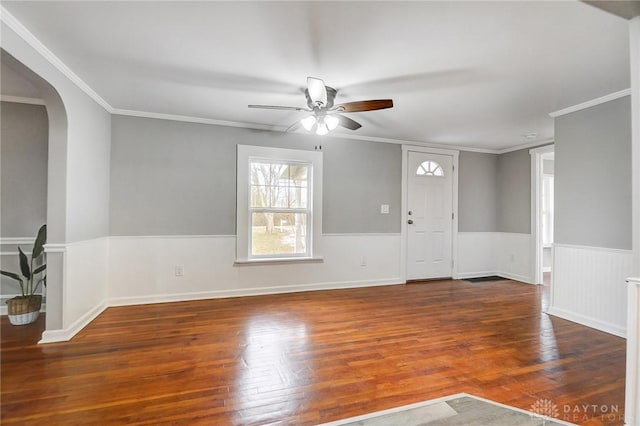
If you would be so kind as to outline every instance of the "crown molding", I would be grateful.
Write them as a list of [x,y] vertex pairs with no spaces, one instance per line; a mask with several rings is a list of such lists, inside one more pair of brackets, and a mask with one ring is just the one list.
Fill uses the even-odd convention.
[[260,130],[275,131],[279,131],[284,132],[287,128],[283,126],[273,126],[250,123],[220,120],[208,118],[188,116],[162,113],[114,108],[111,112],[112,114],[117,115],[166,120],[202,124],[216,125],[230,127],[234,127]]
[[113,109],[105,100],[86,83],[65,64],[38,39],[18,20],[2,6],[0,6],[0,21],[5,24],[15,32],[20,37],[41,55],[52,65],[92,99],[107,111],[112,113]]
[[530,149],[529,152],[531,154],[541,154],[550,153],[554,152],[555,148],[554,144],[550,144],[552,145],[547,145],[535,148]]
[[511,147],[496,151],[496,154],[503,154],[520,150],[528,148],[534,148],[552,144],[556,141],[552,138],[544,139],[545,140],[536,141]]
[[44,106],[45,102],[41,99],[37,98],[23,97],[7,95],[0,95],[0,101],[3,102],[19,103],[23,104],[40,105]]
[[460,145],[450,144],[435,143],[424,141],[403,140],[399,139],[368,136],[352,135],[340,133],[330,133],[330,136],[335,138],[357,140],[371,142],[386,143],[390,144],[422,146],[424,147],[442,149],[455,150],[473,152],[495,154],[499,152],[494,149],[477,148],[464,146]]
[[[228,121],[206,118],[162,113],[114,108],[112,114],[117,115],[185,122],[232,127],[260,130],[286,133],[287,126],[275,126],[252,123]],[[432,148],[455,149],[466,151],[495,154],[500,152],[496,150],[444,144],[432,143],[421,141],[415,141],[367,136],[343,134],[344,133],[330,133],[329,136],[333,138],[356,140],[371,142],[386,143],[402,145],[418,145]],[[290,133],[315,136],[299,130],[300,131]],[[321,139],[324,136],[316,136]]]
[[629,88],[587,101],[559,110],[549,113],[549,117],[555,118],[592,107],[601,104],[621,98],[627,96],[631,95],[631,89]]

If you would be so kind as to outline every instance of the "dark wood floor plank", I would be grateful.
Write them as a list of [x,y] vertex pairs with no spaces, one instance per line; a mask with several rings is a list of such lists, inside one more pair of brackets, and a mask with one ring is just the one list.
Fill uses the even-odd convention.
[[2,424],[140,424],[236,424],[315,424],[464,392],[528,410],[539,399],[549,399],[563,410],[565,406],[593,405],[615,407],[618,411],[614,419],[589,411],[569,419],[586,425],[623,424],[625,340],[541,313],[547,302],[544,288],[505,280],[492,282],[441,281],[406,285],[109,308],[70,342],[36,346],[45,318],[30,326],[13,327],[2,317],[1,390]]

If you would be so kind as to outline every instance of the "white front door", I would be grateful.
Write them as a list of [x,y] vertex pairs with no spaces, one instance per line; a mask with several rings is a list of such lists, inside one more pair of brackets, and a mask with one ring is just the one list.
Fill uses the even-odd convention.
[[407,209],[404,213],[407,224],[407,280],[452,277],[453,181],[453,157],[449,155],[442,155],[420,152],[408,151],[407,168],[408,193],[407,198]]

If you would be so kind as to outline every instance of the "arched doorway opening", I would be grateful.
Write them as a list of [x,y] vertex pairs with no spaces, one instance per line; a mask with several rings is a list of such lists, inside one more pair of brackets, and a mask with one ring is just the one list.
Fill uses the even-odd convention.
[[[41,100],[46,111],[47,127],[46,179],[46,212],[45,216],[48,229],[47,256],[46,319],[45,330],[54,330],[62,328],[63,312],[62,302],[64,269],[64,253],[50,248],[66,242],[66,184],[67,116],[64,104],[56,89],[49,83],[24,64],[3,49],[0,49],[0,58],[3,67],[10,69],[13,74],[29,84],[37,100]],[[8,90],[8,86],[2,88]]]

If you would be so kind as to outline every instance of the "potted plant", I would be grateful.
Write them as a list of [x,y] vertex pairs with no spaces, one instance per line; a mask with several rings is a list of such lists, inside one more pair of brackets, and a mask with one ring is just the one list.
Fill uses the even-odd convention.
[[35,240],[30,259],[18,246],[19,254],[20,269],[21,275],[11,272],[0,270],[0,274],[18,281],[22,294],[7,301],[9,321],[14,325],[23,325],[32,323],[38,318],[42,302],[42,294],[36,294],[41,284],[46,285],[46,275],[38,279],[38,275],[44,272],[46,268],[46,264],[42,263],[41,259],[44,254],[44,245],[46,241],[46,224],[41,226],[38,232]]

